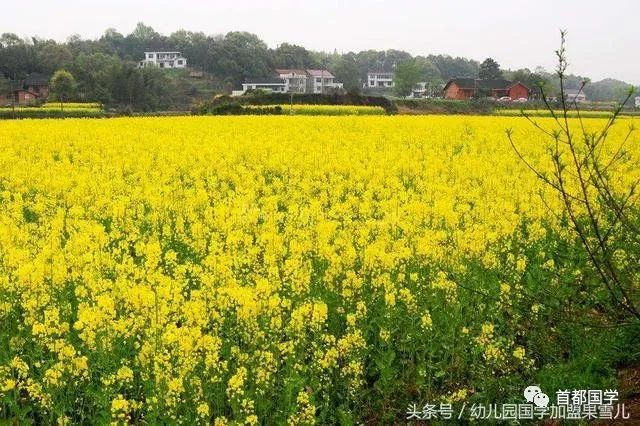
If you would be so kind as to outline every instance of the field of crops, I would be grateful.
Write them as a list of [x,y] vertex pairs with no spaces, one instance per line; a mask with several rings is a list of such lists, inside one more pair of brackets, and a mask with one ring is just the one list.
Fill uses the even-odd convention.
[[45,103],[39,106],[34,106],[0,107],[0,119],[15,118],[57,118],[73,116],[74,117],[96,117],[104,115],[102,105],[98,103],[80,103],[74,102],[64,103],[52,102],[50,103]]
[[[295,104],[293,105],[279,105],[283,113],[287,114],[291,112],[295,115],[328,116],[357,115],[386,115],[384,108],[375,106],[341,105],[315,105]],[[264,106],[247,106],[247,108],[264,108]]]
[[[522,116],[523,113],[531,117],[552,117],[552,112],[545,109],[531,110],[507,109],[495,110],[495,115],[508,116]],[[582,117],[583,118],[609,118],[613,115],[613,111],[603,111],[580,110],[581,111],[570,110],[567,116],[574,118]],[[637,115],[640,115],[640,112],[630,111],[623,111],[620,116],[625,117]],[[562,115],[562,111],[558,110],[553,112],[558,116]]]
[[67,111],[102,111],[102,105],[98,103],[80,103],[72,102],[66,103],[52,102],[50,103],[45,103],[39,106],[35,107],[4,107],[0,108],[0,110],[6,110],[10,111],[15,109],[16,111],[23,112],[27,112],[31,111],[35,112],[43,110],[59,110],[63,109]]
[[[602,370],[595,360],[565,372],[549,369],[584,339],[555,319],[572,307],[557,300],[581,282],[584,266],[576,256],[557,256],[558,251],[574,254],[574,238],[550,211],[560,203],[517,158],[503,132],[508,126],[532,163],[549,170],[544,137],[523,119],[507,117],[262,117],[121,118],[108,120],[29,120],[0,122],[0,414],[16,421],[97,423],[120,422],[219,424],[391,423],[402,418],[409,403],[464,403],[482,400],[521,402],[523,386],[536,382],[551,389],[581,385],[573,371]],[[619,179],[629,182],[640,170],[630,167]],[[615,127],[611,137],[624,133],[624,127]]]

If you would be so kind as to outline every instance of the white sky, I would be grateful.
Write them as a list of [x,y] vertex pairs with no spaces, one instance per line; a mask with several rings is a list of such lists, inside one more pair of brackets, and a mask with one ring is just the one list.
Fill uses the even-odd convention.
[[505,68],[533,67],[541,65],[550,70],[554,67],[554,50],[558,45],[560,27],[569,30],[568,41],[570,72],[588,76],[596,80],[610,76],[640,85],[640,0],[617,0],[609,2],[598,0],[448,0],[319,0],[268,0],[258,1],[236,0],[109,0],[105,1],[83,0],[3,0],[0,15],[5,17],[0,26],[0,32],[13,32],[21,36],[37,35],[62,41],[74,33],[90,38],[97,38],[110,26],[127,35],[140,20],[164,35],[181,28],[215,34],[236,30],[252,31],[273,48],[284,41],[300,45],[309,49],[341,52],[393,48],[424,55],[441,53],[481,60],[492,56]]

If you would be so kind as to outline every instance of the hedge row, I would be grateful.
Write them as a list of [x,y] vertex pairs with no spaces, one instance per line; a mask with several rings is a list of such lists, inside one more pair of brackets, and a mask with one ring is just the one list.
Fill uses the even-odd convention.
[[193,108],[192,113],[197,115],[222,114],[229,114],[229,111],[238,111],[239,114],[243,114],[242,109],[243,106],[256,105],[268,106],[279,105],[288,105],[293,100],[293,104],[318,105],[339,105],[372,106],[382,107],[387,114],[396,114],[398,110],[396,104],[392,101],[384,97],[368,96],[349,94],[342,95],[338,94],[295,94],[292,99],[290,94],[274,93],[259,93],[253,94],[249,93],[239,97],[222,96],[203,103]]
[[28,110],[18,110],[4,109],[0,110],[0,119],[34,119],[57,118],[107,118],[116,116],[116,114],[99,110],[68,110],[62,111],[61,110],[33,108]]

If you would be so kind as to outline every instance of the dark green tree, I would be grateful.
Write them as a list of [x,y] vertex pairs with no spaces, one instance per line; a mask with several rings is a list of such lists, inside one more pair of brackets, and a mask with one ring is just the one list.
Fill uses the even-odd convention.
[[287,43],[283,43],[276,48],[277,49],[271,51],[273,66],[279,68],[291,68],[296,69],[317,68],[321,67],[321,63],[311,55],[313,54],[303,47]]
[[336,78],[336,81],[343,83],[346,91],[350,93],[360,93],[362,86],[362,82],[359,76],[359,69],[354,54],[346,54],[348,55],[339,56],[332,67],[331,70]]
[[491,58],[486,58],[480,65],[478,75],[479,79],[503,79],[503,74],[498,63]]

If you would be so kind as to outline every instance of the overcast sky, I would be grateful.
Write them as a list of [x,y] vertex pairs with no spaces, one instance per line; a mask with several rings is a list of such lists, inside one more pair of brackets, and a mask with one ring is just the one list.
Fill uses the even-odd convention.
[[73,32],[89,38],[98,38],[109,26],[127,35],[140,20],[164,35],[181,28],[215,34],[236,30],[254,32],[272,48],[283,42],[299,44],[309,49],[344,52],[371,49],[401,49],[416,55],[447,54],[481,60],[492,56],[505,68],[533,67],[540,65],[550,70],[554,64],[554,50],[558,44],[558,30],[563,27],[569,31],[568,46],[571,72],[598,80],[608,76],[640,85],[640,0],[618,0],[607,2],[600,0],[457,0],[326,0],[322,1],[268,0],[257,1],[237,0],[110,0],[106,1],[78,0],[4,0],[1,8],[3,17],[0,32],[13,32],[23,36],[36,35],[63,41]]

